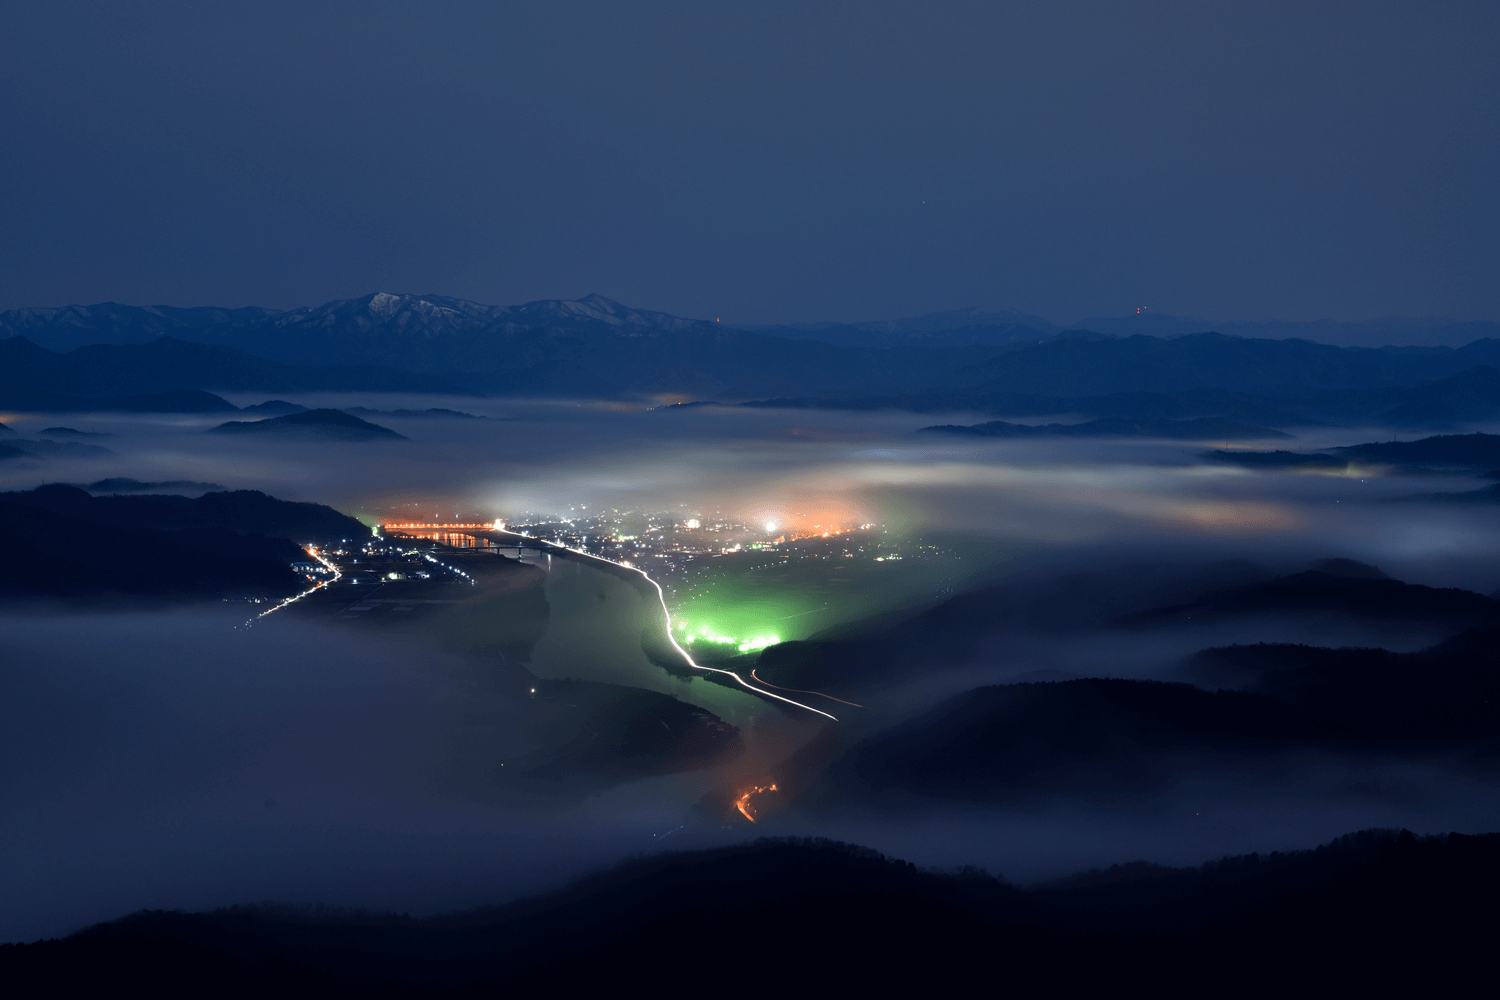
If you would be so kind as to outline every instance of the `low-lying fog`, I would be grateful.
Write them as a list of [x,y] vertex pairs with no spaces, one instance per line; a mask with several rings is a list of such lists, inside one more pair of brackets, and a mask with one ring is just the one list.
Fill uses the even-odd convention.
[[[61,424],[112,436],[85,439],[113,453],[89,458],[12,459],[0,464],[0,489],[27,489],[48,481],[88,482],[117,475],[145,481],[190,480],[261,490],[285,499],[316,500],[375,521],[400,511],[508,516],[524,511],[559,512],[580,504],[669,511],[684,507],[782,523],[874,520],[905,531],[941,529],[1037,544],[1099,543],[1115,539],[1230,539],[1255,552],[1338,554],[1375,562],[1408,581],[1494,587],[1500,584],[1481,567],[1498,546],[1490,508],[1379,504],[1395,497],[1475,489],[1491,482],[1467,476],[1256,472],[1199,460],[1200,453],[1227,443],[1107,440],[974,440],[914,432],[928,425],[989,420],[977,413],[931,414],[697,407],[658,411],[621,403],[496,400],[325,394],[294,399],[305,406],[363,406],[384,411],[439,406],[490,417],[481,421],[369,416],[411,441],[330,444],[206,434],[224,415],[5,415],[4,421],[25,435]],[[1290,441],[1233,442],[1231,447],[1311,449],[1391,438],[1390,430],[1313,428]],[[257,395],[233,398],[241,405],[260,400]]]
[[[6,610],[0,668],[0,855],[0,941],[50,936],[143,907],[199,908],[272,898],[428,912],[501,900],[659,844],[704,845],[710,834],[657,839],[677,826],[713,779],[694,774],[632,782],[563,808],[501,806],[454,785],[444,771],[455,717],[454,662],[400,643],[285,617],[243,630],[243,611],[203,606],[146,612]],[[1397,501],[1406,496],[1477,489],[1485,479],[1367,469],[1339,475],[1254,472],[1206,463],[1197,456],[1222,442],[975,441],[914,432],[925,425],[990,420],[983,414],[856,413],[703,407],[653,411],[616,404],[328,395],[291,397],[304,405],[461,409],[491,420],[367,417],[412,439],[401,443],[316,443],[206,435],[222,416],[5,415],[22,435],[59,425],[111,435],[85,439],[112,452],[87,458],[12,459],[0,464],[0,489],[118,477],[209,482],[333,505],[371,521],[400,513],[495,517],[566,510],[571,505],[710,512],[792,526],[871,521],[1009,557],[972,568],[991,579],[1158,561],[1196,567],[1232,557],[1291,572],[1325,556],[1361,559],[1404,581],[1490,593],[1500,586],[1500,506]],[[937,813],[773,831],[833,834],[927,864],[979,863],[1024,880],[1135,858],[1190,864],[1228,852],[1306,847],[1352,829],[1387,825],[1475,831],[1500,827],[1500,797],[1439,762],[1348,761],[1326,756],[1287,761],[1285,782],[1251,788],[1183,787],[1152,810],[1103,812],[1061,805],[1022,815]],[[1192,650],[1227,642],[1272,640],[1419,648],[1430,636],[1327,631],[1303,622],[1272,621],[1139,636],[1127,642],[1093,633],[1013,636],[976,660],[904,692],[896,718],[966,687],[1036,674],[1167,677]],[[1235,445],[1305,449],[1389,439],[1389,429],[1307,431],[1296,440]]]
[[211,907],[239,900],[323,901],[415,910],[480,904],[551,884],[566,874],[651,846],[652,836],[674,826],[694,797],[687,788],[676,811],[607,811],[588,803],[556,815],[494,806],[454,788],[445,767],[461,711],[448,690],[457,667],[423,651],[287,620],[245,630],[242,608],[171,611],[6,616],[6,666],[0,677],[0,739],[6,765],[0,775],[0,940],[35,939],[144,907]]

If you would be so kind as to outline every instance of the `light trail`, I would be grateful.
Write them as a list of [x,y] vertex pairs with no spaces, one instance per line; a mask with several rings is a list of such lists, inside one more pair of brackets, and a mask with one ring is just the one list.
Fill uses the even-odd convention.
[[543,539],[523,534],[518,537],[527,538],[553,549],[559,549],[611,564],[638,573],[656,589],[665,619],[667,639],[691,668],[725,675],[732,678],[745,689],[817,714],[837,722],[837,717],[829,713],[751,685],[735,672],[697,664],[690,655],[676,640],[672,633],[672,620],[661,585],[640,568],[608,559],[580,549],[575,549]]
[[752,796],[759,793],[778,790],[775,784],[767,786],[755,786],[741,794],[735,801],[735,806],[747,820],[753,823],[757,822],[754,814],[755,810],[749,801]]
[[801,689],[792,689],[773,684],[758,677],[753,667],[751,671],[752,678],[761,684],[780,690],[814,695],[854,707],[865,708],[862,705],[844,700],[828,694],[816,691]]
[[336,565],[325,559],[315,547],[309,545],[303,549],[317,561],[333,573],[332,579],[317,582],[313,587],[296,595],[284,599],[276,605],[246,621],[244,627],[249,628],[257,621],[341,579],[342,575]]
[[826,610],[826,604],[825,606],[796,614],[782,617],[783,618],[771,619],[774,621],[782,621],[789,620],[793,618],[800,617]]

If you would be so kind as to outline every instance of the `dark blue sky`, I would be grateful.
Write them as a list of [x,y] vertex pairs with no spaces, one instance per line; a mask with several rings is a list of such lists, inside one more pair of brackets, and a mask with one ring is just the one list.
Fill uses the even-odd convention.
[[288,307],[380,290],[445,293],[498,304],[599,292],[635,305],[746,322],[880,318],[969,305],[1025,309],[1059,320],[1151,309],[1221,319],[1411,316],[1500,317],[1500,113],[1500,4],[1361,3],[960,3],[134,4],[4,3],[0,8],[0,308],[105,300]]

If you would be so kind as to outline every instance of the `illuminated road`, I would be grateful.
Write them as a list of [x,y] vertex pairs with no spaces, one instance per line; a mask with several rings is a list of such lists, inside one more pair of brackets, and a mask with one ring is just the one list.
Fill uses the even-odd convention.
[[753,823],[757,822],[754,808],[750,803],[751,797],[760,793],[779,790],[774,783],[767,786],[755,786],[741,794],[734,803],[739,812],[748,820]]
[[539,547],[539,551],[560,550],[637,573],[655,588],[664,617],[667,640],[691,668],[730,677],[739,685],[752,692],[814,713],[837,722],[837,716],[753,685],[733,671],[698,664],[677,641],[672,633],[672,621],[662,587],[643,570],[637,567],[607,559],[580,549],[575,549],[531,536],[505,531],[492,531],[491,533],[526,539]]
[[753,679],[759,683],[778,690],[796,693],[810,694],[853,707],[863,708],[864,706],[851,702],[817,691],[787,688],[765,681],[757,676],[753,667],[751,673]]
[[248,628],[260,619],[304,598],[329,585],[338,581],[342,576],[336,565],[325,559],[315,547],[309,545],[304,549],[311,557],[333,573],[332,579],[317,582],[314,586],[296,595],[287,598],[265,611],[246,621],[244,627]]

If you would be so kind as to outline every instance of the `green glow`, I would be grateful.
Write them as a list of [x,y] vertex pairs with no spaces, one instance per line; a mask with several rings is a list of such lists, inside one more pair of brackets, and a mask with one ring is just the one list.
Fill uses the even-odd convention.
[[700,642],[736,646],[739,652],[743,653],[765,648],[779,643],[782,639],[773,635],[764,635],[743,639],[723,635],[708,626],[701,626],[694,635],[687,621],[676,621],[675,627],[690,634],[683,637],[689,644]]
[[670,598],[675,635],[685,648],[696,644],[706,656],[751,653],[777,643],[808,638],[828,628],[896,608],[915,606],[931,600],[945,588],[1011,555],[1009,547],[970,544],[961,560],[954,552],[908,538],[883,534],[765,552],[750,551],[722,557],[695,568],[689,588]]

